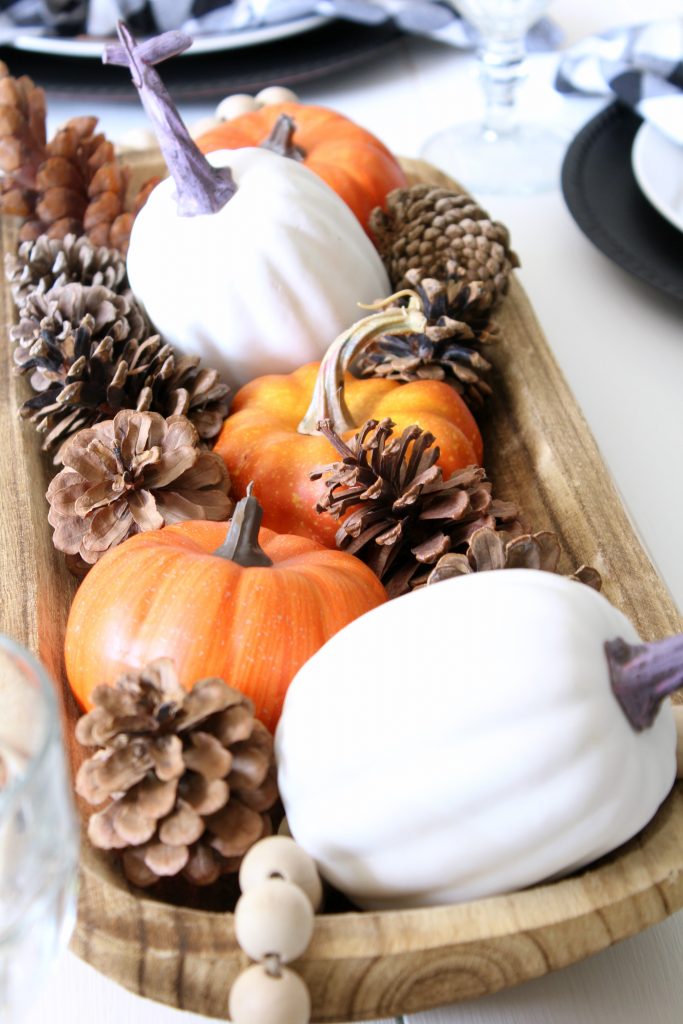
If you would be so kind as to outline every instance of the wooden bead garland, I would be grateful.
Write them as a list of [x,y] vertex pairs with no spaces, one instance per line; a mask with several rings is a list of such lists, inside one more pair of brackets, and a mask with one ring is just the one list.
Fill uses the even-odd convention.
[[240,974],[232,986],[229,997],[229,1015],[233,1024],[308,1024],[311,1009],[308,989],[299,975],[284,966],[304,953],[312,937],[315,913],[322,899],[322,885],[314,861],[288,836],[271,836],[256,843],[243,858],[239,876],[242,894],[236,905],[234,917],[235,936],[242,949],[255,963]]

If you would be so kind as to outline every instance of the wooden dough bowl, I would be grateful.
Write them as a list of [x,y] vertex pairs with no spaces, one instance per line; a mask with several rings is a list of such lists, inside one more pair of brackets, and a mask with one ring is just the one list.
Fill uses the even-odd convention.
[[[314,1020],[330,1022],[392,1017],[486,994],[571,964],[652,925],[683,906],[683,792],[678,782],[648,829],[608,858],[573,877],[508,895],[451,906],[395,912],[335,912],[317,916],[312,945],[296,965],[311,990]],[[559,535],[565,554],[565,572],[585,562],[600,569],[606,595],[629,616],[644,639],[654,639],[681,630],[679,614],[638,541],[586,425],[548,347],[519,281],[515,279],[497,317],[505,334],[495,353],[496,395],[485,423],[486,466],[498,496],[518,501],[535,529],[551,529]],[[138,994],[196,1013],[225,1019],[230,985],[247,961],[235,942],[232,915],[223,908],[204,910],[162,902],[127,885],[110,858],[83,842],[78,920],[71,946],[87,963]],[[44,496],[50,472],[33,429],[16,416],[26,384],[12,375],[12,346],[6,343],[2,360],[2,535],[0,545],[1,629],[35,651],[59,681],[67,737],[74,766],[79,760],[72,733],[77,711],[64,680],[61,639],[74,584],[52,544]],[[453,185],[426,164],[405,162],[412,178]],[[13,252],[16,226],[6,221],[1,225],[4,250]],[[3,298],[6,329],[16,315],[6,285]],[[149,155],[136,161],[140,179],[154,173]]]

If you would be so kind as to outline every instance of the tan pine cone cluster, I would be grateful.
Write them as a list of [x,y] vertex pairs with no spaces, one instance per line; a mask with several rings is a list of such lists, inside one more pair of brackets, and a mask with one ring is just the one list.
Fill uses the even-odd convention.
[[6,65],[0,61],[0,211],[23,219],[20,231],[20,240],[34,240],[44,233],[50,238],[63,238],[68,234],[85,235],[95,244],[126,251],[135,214],[147,193],[142,191],[131,206],[127,202],[129,171],[117,161],[112,143],[96,130],[98,118],[85,116],[70,119],[50,140],[46,139],[45,93],[26,76],[16,79],[11,76]]
[[227,521],[235,505],[228,496],[230,483],[224,462],[218,454],[199,447],[199,437],[192,423],[184,416],[164,417],[157,413],[123,410],[110,420],[79,430],[62,448],[63,467],[50,482],[46,495],[49,505],[48,521],[54,529],[53,544],[68,556],[71,570],[81,575],[111,548],[133,535],[187,519]]
[[75,790],[92,806],[104,805],[89,818],[88,835],[95,847],[120,853],[125,877],[138,886],[150,886],[162,878],[181,875],[194,885],[210,885],[224,874],[235,872],[248,848],[273,830],[268,813],[278,800],[272,736],[254,716],[251,700],[215,676],[197,681],[189,693],[180,686],[171,659],[159,659],[138,672],[123,675],[114,686],[99,686],[92,692],[93,709],[76,724],[76,739],[84,746],[99,748],[79,767]]
[[405,278],[410,269],[419,270],[420,276],[446,280],[452,276],[468,282],[479,282],[483,293],[480,299],[480,309],[493,309],[507,292],[511,270],[519,265],[519,259],[510,247],[509,233],[502,223],[495,221],[467,194],[428,184],[416,184],[408,188],[392,190],[387,197],[386,209],[376,208],[371,215],[369,226],[395,289],[410,287]]

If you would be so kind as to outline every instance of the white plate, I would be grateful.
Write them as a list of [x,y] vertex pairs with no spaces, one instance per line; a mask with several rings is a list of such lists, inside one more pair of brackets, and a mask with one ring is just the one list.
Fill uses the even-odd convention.
[[636,133],[631,152],[631,159],[634,175],[642,192],[659,213],[678,229],[683,231],[683,147],[677,145],[650,124],[645,121]]
[[[322,15],[313,15],[284,22],[242,29],[233,32],[195,37],[191,47],[184,53],[191,55],[263,44],[310,31],[334,19]],[[27,35],[19,35],[13,39],[10,45],[22,50],[59,56],[83,58],[102,58],[104,47],[115,40]]]

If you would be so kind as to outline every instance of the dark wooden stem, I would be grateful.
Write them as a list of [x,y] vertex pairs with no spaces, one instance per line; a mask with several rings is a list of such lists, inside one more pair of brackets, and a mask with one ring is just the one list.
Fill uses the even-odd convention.
[[260,148],[266,149],[282,156],[301,162],[305,159],[306,153],[304,149],[293,142],[293,136],[296,129],[296,123],[289,115],[281,114],[275,123],[268,137],[260,144]]
[[[419,294],[410,290],[403,290],[370,307],[381,310],[357,322],[337,337],[326,352],[320,365],[311,402],[296,430],[300,433],[312,435],[319,434],[318,424],[322,421],[329,421],[331,427],[337,434],[341,434],[357,425],[353,421],[344,397],[344,375],[361,353],[371,346],[377,338],[386,333],[399,335],[423,332],[427,323]],[[394,304],[403,296],[409,296],[408,305],[400,307]]]
[[265,567],[270,566],[274,563],[258,544],[258,536],[263,513],[262,507],[256,498],[252,496],[253,484],[249,483],[245,497],[238,502],[233,515],[225,542],[213,554],[230,560],[243,567]]
[[683,633],[660,640],[642,644],[632,645],[619,638],[606,642],[605,647],[613,691],[634,730],[641,731],[652,726],[662,702],[666,697],[683,686]]
[[237,188],[229,168],[214,168],[193,141],[158,73],[154,69],[153,65],[182,52],[191,45],[191,37],[179,32],[168,32],[138,45],[122,20],[117,27],[120,44],[106,47],[103,58],[104,63],[127,66],[144,108],[151,122],[167,166],[176,186],[176,201],[179,214],[185,216],[216,213],[232,198]]

